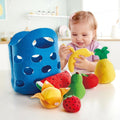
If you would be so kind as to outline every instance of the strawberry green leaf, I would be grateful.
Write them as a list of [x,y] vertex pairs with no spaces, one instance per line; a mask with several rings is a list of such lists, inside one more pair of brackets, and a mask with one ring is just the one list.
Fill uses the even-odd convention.
[[76,96],[74,95],[64,95],[63,100],[64,100],[73,96]]
[[80,75],[88,77],[88,75],[83,73]]

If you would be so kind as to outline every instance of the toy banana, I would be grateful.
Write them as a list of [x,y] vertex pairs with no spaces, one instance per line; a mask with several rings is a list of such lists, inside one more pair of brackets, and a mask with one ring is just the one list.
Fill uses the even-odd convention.
[[45,81],[44,84],[42,82],[38,82],[36,83],[37,87],[41,90],[41,93],[37,93],[30,98],[39,98],[42,105],[46,108],[53,108],[57,107],[61,104],[63,97],[63,95],[67,93],[70,89],[71,88],[66,87],[68,88],[62,88],[58,89],[56,88],[51,84],[47,81]]
[[72,53],[68,61],[68,67],[70,71],[70,72],[74,72],[74,63],[76,62],[74,58],[80,58],[79,55],[81,55],[85,57],[90,57],[88,56],[94,55],[94,53],[85,48],[82,48],[76,51],[74,51],[74,50],[71,46],[70,49],[72,52]]
[[[73,52],[75,52],[74,48],[70,46],[68,46],[70,51]],[[61,44],[64,45],[65,47],[65,44]]]

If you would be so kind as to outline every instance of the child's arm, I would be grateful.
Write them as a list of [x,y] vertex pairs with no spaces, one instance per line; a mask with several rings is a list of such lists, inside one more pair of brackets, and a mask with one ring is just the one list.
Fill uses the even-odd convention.
[[95,71],[96,63],[97,65],[98,60],[92,62],[87,60],[84,56],[80,56],[80,58],[76,58],[74,59],[78,62],[75,63],[75,67],[80,69],[84,69],[88,71],[93,72]]
[[68,53],[69,55],[71,51],[69,49],[69,47],[68,47],[63,44],[63,45],[60,46],[59,51],[60,60],[61,66],[61,70],[65,67],[68,61],[67,62],[67,58],[66,60]]
[[91,72],[94,72],[96,67],[96,65],[98,61],[90,62],[89,60],[89,64],[87,70]]
[[61,66],[61,70],[63,70],[66,65],[68,61],[65,59],[66,60],[62,60],[60,59]]

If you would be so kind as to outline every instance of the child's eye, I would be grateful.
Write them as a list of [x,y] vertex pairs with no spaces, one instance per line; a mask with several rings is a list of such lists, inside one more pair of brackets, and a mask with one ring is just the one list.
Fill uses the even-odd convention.
[[72,34],[73,36],[77,36],[77,34]]
[[87,34],[83,34],[83,36],[87,36]]

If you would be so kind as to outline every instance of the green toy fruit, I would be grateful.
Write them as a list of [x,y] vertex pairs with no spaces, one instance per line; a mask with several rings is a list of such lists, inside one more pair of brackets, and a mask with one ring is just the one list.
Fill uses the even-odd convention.
[[70,91],[66,94],[64,95],[64,99],[65,98],[70,95],[72,95],[78,97],[80,99],[84,97],[86,90],[85,92],[85,88],[83,84],[82,75],[80,75],[77,71],[76,73],[72,75],[71,80],[71,84],[69,85],[70,89]]

